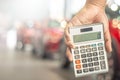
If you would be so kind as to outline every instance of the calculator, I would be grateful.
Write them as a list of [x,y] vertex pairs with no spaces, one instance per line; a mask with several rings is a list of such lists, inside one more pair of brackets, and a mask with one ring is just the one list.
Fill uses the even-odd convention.
[[74,43],[75,47],[76,48],[71,49],[73,57],[73,61],[74,67],[75,76],[78,77],[94,74],[104,73],[108,72],[108,66],[107,55],[105,47],[104,34],[103,28],[104,28],[102,23],[94,23],[96,24],[85,25],[70,27],[69,29],[71,41]]

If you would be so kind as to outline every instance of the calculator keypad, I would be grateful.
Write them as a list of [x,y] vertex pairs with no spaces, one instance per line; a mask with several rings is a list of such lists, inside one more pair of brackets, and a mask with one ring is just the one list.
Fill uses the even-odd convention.
[[104,51],[103,43],[98,43],[96,44],[91,44],[87,45],[77,46],[76,47],[73,52],[74,52],[75,65],[75,69],[77,74],[85,74],[95,72],[93,73],[100,71],[104,70],[103,71],[107,68],[106,65],[107,67],[106,59]]

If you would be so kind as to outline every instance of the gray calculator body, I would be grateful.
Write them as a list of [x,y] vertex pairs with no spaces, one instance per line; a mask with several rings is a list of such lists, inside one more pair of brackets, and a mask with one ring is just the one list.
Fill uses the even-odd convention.
[[75,47],[76,48],[72,49],[73,60],[75,76],[78,77],[87,75],[103,73],[108,72],[108,67],[107,54],[105,49],[104,34],[103,29],[104,31],[103,26],[103,24],[101,23],[95,23],[97,24],[85,25],[72,27],[71,26],[69,30],[70,34],[70,37],[75,46]]

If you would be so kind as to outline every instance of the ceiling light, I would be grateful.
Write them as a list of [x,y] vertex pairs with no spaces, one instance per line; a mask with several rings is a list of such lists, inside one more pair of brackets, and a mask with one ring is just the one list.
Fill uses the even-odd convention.
[[111,7],[112,12],[113,11],[117,11],[118,9],[118,5],[116,4],[112,4]]

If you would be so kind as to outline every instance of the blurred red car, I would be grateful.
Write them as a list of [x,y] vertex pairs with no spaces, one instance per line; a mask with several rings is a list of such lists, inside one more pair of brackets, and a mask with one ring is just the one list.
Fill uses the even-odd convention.
[[42,54],[43,57],[47,57],[49,56],[53,57],[53,53],[57,53],[59,49],[60,45],[60,40],[62,39],[63,35],[63,30],[60,28],[60,24],[58,22],[54,21],[50,21],[48,25],[47,21],[45,24],[47,24],[47,26],[44,26],[38,23],[35,23],[33,29],[34,34],[32,40],[32,44],[33,48],[32,53],[37,56],[40,56],[40,58]]
[[62,39],[63,33],[60,29],[56,28],[48,28],[47,32],[46,30],[46,36],[47,34],[48,38],[45,44],[45,50],[46,50],[52,53],[57,52],[59,48],[61,37]]
[[58,28],[47,28],[44,33],[45,33],[44,42],[45,40],[45,44],[44,47],[45,45],[44,50],[43,56],[44,58],[48,56],[51,57],[49,56],[53,57],[53,53],[57,53],[59,50],[61,42],[60,44],[60,42],[63,37],[63,30],[62,30]]

